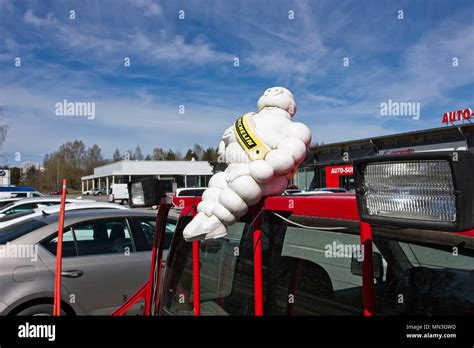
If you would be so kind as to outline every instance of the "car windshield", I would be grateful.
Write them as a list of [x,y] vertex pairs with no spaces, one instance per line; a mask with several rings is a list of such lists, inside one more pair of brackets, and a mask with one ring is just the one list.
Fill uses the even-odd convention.
[[[286,224],[264,212],[264,223],[262,227],[264,313],[271,315],[363,315],[361,265],[360,261],[361,249],[358,228],[349,229],[345,233],[304,228]],[[374,281],[376,315],[474,315],[474,251],[466,246],[453,249],[457,242],[453,239],[454,244],[434,246],[421,238],[411,241],[394,239],[393,234],[388,237],[374,237],[373,251],[376,268]],[[219,239],[202,241],[200,245],[201,315],[254,315],[253,254],[253,229],[249,224],[237,223],[228,228],[228,236]],[[168,259],[161,308],[163,314],[193,315],[192,265],[192,244],[184,241],[181,227],[176,230]]]
[[1,229],[0,230],[0,244],[5,244],[14,240],[35,230],[42,227],[48,225],[45,222],[37,219],[28,219],[6,227]]

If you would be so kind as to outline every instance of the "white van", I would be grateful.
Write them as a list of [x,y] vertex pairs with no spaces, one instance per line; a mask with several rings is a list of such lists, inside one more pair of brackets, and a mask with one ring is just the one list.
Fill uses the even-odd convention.
[[45,195],[37,191],[4,191],[0,192],[0,199],[21,198],[23,198],[44,197]]
[[110,188],[109,203],[114,203],[118,202],[121,204],[128,204],[129,199],[129,195],[128,188],[127,184],[112,184]]

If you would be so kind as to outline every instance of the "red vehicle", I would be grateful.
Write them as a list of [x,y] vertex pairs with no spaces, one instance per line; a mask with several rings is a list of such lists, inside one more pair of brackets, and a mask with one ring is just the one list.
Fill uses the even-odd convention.
[[[157,302],[143,288],[142,292],[157,309],[147,314],[176,315],[437,315],[474,315],[474,179],[474,156],[467,152],[453,154],[439,153],[371,158],[357,161],[354,165],[356,193],[319,194],[312,196],[282,196],[268,197],[235,224],[228,227],[228,234],[223,238],[188,243],[183,239],[182,232],[195,213],[200,197],[183,197],[184,204],[171,245]],[[157,252],[157,265],[162,264]]]
[[[50,193],[50,195],[62,195],[62,189],[58,190],[57,190]],[[65,188],[66,194],[68,194],[68,190],[66,189]]]

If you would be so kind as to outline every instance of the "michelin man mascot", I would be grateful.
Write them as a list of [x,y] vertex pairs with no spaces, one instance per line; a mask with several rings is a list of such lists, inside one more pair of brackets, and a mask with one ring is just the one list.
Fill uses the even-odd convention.
[[198,213],[183,231],[184,238],[188,241],[219,238],[227,234],[227,226],[234,224],[238,219],[246,214],[249,207],[255,205],[264,197],[274,195],[280,195],[286,188],[288,182],[304,159],[311,140],[310,130],[304,124],[291,121],[296,112],[296,105],[293,95],[288,89],[281,87],[273,87],[266,90],[257,103],[258,113],[247,113],[236,120],[233,126],[226,130],[219,145],[218,152],[220,158],[224,159],[228,166],[225,171],[213,175],[209,182],[208,188],[203,193],[202,200],[197,207]]

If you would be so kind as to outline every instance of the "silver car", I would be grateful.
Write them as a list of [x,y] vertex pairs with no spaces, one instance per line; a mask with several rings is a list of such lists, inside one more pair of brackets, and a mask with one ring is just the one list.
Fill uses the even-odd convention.
[[[151,255],[151,248],[157,212],[133,210],[104,209],[98,210],[67,211],[64,224],[62,272],[61,307],[65,315],[110,315],[139,289],[148,279]],[[55,258],[57,242],[58,214],[52,214],[33,218],[5,228],[0,233],[0,315],[51,315],[53,309]],[[168,218],[164,248],[168,250],[176,223],[176,218]],[[138,304],[127,313],[138,314],[143,312],[143,304]],[[167,257],[167,250],[163,256]]]
[[[55,205],[59,205],[61,202],[61,197],[50,197],[47,196],[43,197],[39,197],[27,198],[11,202],[5,205],[0,208],[0,218],[5,216],[23,212],[41,207],[45,207]],[[92,200],[66,198],[66,203],[71,203],[78,202],[76,203],[87,202],[95,202]]]

